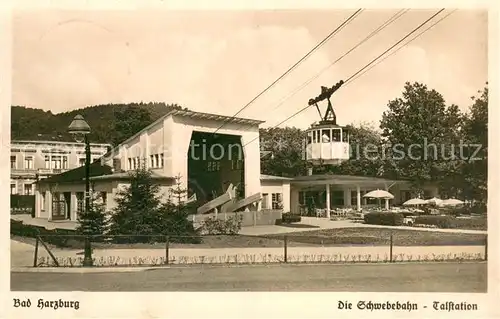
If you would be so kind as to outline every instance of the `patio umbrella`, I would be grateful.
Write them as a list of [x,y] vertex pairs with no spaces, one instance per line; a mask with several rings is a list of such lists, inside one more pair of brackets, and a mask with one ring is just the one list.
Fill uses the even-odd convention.
[[426,202],[428,201],[418,198],[413,198],[403,203],[404,206],[421,205],[428,203]]
[[392,199],[395,197],[392,194],[384,190],[374,190],[364,195],[363,197],[371,198],[386,199]]
[[426,200],[427,205],[428,204],[432,204],[438,206],[442,204],[443,202],[444,201],[438,198],[434,197],[433,198]]
[[393,199],[395,197],[392,194],[384,190],[378,190],[380,189],[369,192],[362,197],[373,198],[377,198],[380,206],[380,199],[385,199],[385,209],[388,210],[389,208],[389,199]]
[[464,202],[460,200],[452,198],[453,199],[447,199],[442,202],[442,205],[447,206],[456,206],[464,204]]

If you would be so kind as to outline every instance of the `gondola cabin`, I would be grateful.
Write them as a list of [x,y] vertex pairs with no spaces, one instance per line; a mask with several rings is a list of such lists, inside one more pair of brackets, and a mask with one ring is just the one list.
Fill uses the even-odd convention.
[[306,160],[314,165],[320,165],[324,164],[329,165],[337,165],[349,159],[349,132],[347,128],[333,124],[323,123],[313,124],[306,132],[305,151],[306,149]]
[[[306,135],[304,143],[305,155],[306,160],[313,165],[337,165],[344,161],[349,159],[350,155],[349,140],[349,132],[347,128],[342,126],[337,125],[336,118],[330,99],[331,95],[345,82],[341,81],[331,88],[325,87],[321,87],[322,91],[319,96],[308,101],[310,106],[315,105],[321,118],[320,123],[313,123],[310,128],[306,130]],[[328,103],[327,109],[323,117],[317,103],[327,99]]]

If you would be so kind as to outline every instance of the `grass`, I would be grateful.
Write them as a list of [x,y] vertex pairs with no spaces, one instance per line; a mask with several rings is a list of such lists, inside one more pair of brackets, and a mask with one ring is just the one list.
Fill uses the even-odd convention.
[[[234,248],[253,247],[257,248],[276,247],[283,247],[284,243],[283,238],[287,235],[289,247],[318,246],[354,246],[358,245],[371,246],[389,245],[391,232],[393,236],[393,246],[426,246],[449,245],[453,246],[460,245],[484,245],[486,235],[477,234],[450,233],[426,231],[383,228],[354,227],[347,228],[315,230],[258,236],[241,235],[229,236],[210,236],[202,237],[202,243],[198,244],[170,243],[169,248]],[[165,249],[165,242],[153,243],[116,244],[108,243],[92,243],[92,247],[96,249]],[[83,249],[83,243],[77,240],[69,239],[66,247],[57,247],[64,249]],[[31,238],[10,235],[12,239],[34,245],[36,240]],[[48,245],[53,248],[53,245]]]
[[300,232],[266,236],[271,239],[282,238],[285,234],[291,242],[328,246],[347,245],[389,245],[391,232],[393,236],[393,245],[398,246],[412,246],[465,245],[484,245],[486,235],[477,234],[450,233],[427,231],[411,230],[384,228],[355,227],[351,228],[326,229],[304,232]]

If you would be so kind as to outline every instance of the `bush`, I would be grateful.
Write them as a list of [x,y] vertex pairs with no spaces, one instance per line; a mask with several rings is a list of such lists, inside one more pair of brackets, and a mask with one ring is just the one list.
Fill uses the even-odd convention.
[[428,225],[432,225],[436,226],[440,228],[453,228],[454,221],[457,220],[452,216],[442,216],[428,215],[424,215],[422,216],[418,216],[415,220],[415,224]]
[[[11,219],[11,235],[14,235],[22,237],[36,238],[39,235],[44,242],[60,247],[71,247],[72,245],[78,238],[69,235],[77,235],[75,231],[71,230],[61,229],[48,230],[43,227],[31,225],[26,225],[20,221],[16,221]],[[66,235],[64,236],[53,236],[55,235]]]
[[365,223],[370,224],[379,225],[398,226],[403,225],[403,221],[404,217],[403,214],[398,213],[382,212],[372,212],[364,215],[364,219]]
[[204,234],[211,235],[234,235],[238,234],[241,229],[242,219],[242,215],[235,215],[230,217],[226,220],[221,220],[214,217],[211,217],[205,220],[199,230]]
[[416,218],[415,224],[432,225],[442,228],[466,229],[485,230],[487,229],[487,218],[474,218],[464,219],[456,218],[452,216],[421,216]]
[[480,218],[458,219],[454,219],[452,227],[458,229],[462,229],[483,230],[487,230],[487,218],[481,217]]
[[471,214],[480,215],[485,215],[486,213],[486,205],[482,204],[475,204],[477,205],[469,206],[463,206],[459,208],[458,208],[454,211],[458,214],[456,215],[473,215]]
[[282,216],[281,222],[284,223],[291,223],[300,222],[301,220],[301,216],[296,214],[287,213],[283,213]]

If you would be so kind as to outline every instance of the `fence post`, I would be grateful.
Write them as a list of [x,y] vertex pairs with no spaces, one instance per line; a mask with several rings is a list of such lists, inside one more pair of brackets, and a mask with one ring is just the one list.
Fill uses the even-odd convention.
[[287,263],[287,258],[288,260],[287,255],[287,237],[285,234],[284,239],[284,262]]
[[36,242],[34,256],[34,260],[33,267],[37,267],[38,252],[39,244],[39,236],[36,237]]
[[166,236],[166,238],[165,253],[166,259],[165,264],[169,264],[169,236]]
[[391,231],[390,236],[390,261],[392,264],[393,260],[393,234]]
[[488,236],[486,233],[485,238],[485,261],[489,260],[488,259]]

